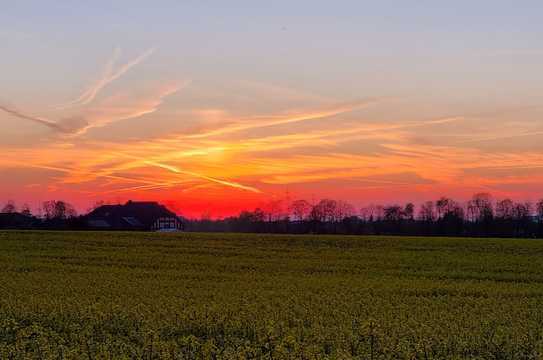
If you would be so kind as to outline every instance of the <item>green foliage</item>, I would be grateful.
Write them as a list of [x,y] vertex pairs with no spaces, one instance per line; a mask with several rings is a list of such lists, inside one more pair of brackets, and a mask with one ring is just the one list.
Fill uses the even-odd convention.
[[525,240],[324,236],[287,236],[236,234],[189,234],[58,232],[0,232],[0,358],[5,359],[328,359],[466,359],[538,359],[543,350],[543,241]]

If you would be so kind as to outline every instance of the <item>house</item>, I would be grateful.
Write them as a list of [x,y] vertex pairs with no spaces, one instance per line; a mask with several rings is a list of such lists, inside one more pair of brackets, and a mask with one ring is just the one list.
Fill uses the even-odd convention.
[[37,219],[31,216],[19,213],[13,212],[15,213],[0,213],[0,229],[30,229],[34,228],[37,224]]
[[123,205],[104,205],[95,209],[85,216],[87,226],[92,229],[101,230],[128,230],[151,231],[177,231],[182,230],[183,226],[182,220],[174,213],[169,210],[164,206],[156,202],[141,202],[129,201]]

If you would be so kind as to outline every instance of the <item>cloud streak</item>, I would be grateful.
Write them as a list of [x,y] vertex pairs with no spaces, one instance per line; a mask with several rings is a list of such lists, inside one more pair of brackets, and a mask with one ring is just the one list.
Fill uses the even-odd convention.
[[153,54],[155,50],[154,48],[149,49],[134,59],[126,63],[115,70],[114,67],[121,54],[121,51],[118,47],[114,52],[111,58],[104,67],[102,76],[97,80],[79,96],[79,97],[68,103],[57,107],[59,109],[65,109],[71,107],[85,105],[91,103],[102,89],[112,82],[116,80],[129,71],[133,67],[139,64]]
[[152,161],[145,161],[145,164],[162,168],[178,174],[183,174],[195,177],[226,186],[249,191],[256,193],[262,193],[259,189],[252,187],[240,184],[235,182],[223,180],[208,176],[200,174],[190,171],[185,171],[173,166]]
[[36,123],[43,125],[53,130],[57,131],[64,132],[64,129],[57,123],[48,119],[40,117],[28,115],[20,111],[5,105],[0,105],[0,110],[1,110],[17,118],[30,121]]
[[379,100],[371,99],[341,104],[321,110],[274,116],[267,116],[253,117],[236,121],[228,125],[201,133],[187,135],[186,138],[191,138],[196,139],[217,136],[248,130],[288,124],[301,122],[311,120],[316,120],[326,118],[360,109],[375,103]]
[[145,96],[144,98],[136,99],[131,99],[126,97],[113,97],[107,100],[99,106],[90,109],[81,116],[84,121],[78,121],[78,118],[66,119],[62,122],[66,128],[70,128],[72,135],[80,135],[85,133],[92,128],[103,127],[109,124],[119,121],[133,119],[156,112],[163,103],[166,98],[176,93],[189,84],[189,81],[182,84],[172,84],[163,86],[154,92]]
[[[136,118],[155,112],[163,102],[165,98],[176,93],[182,88],[186,86],[191,82],[185,82],[181,84],[171,84],[161,87],[155,92],[138,99],[130,98],[126,95],[119,94],[109,97],[96,106],[84,109],[74,115],[57,120],[52,120],[44,117],[30,115],[11,106],[0,104],[0,110],[19,119],[30,121],[47,127],[55,132],[68,136],[76,136],[84,134],[91,128],[102,127],[114,122]],[[109,84],[122,76],[132,68],[140,63],[153,54],[154,48],[149,49],[137,57],[115,69],[116,64],[121,54],[121,50],[117,48],[110,59],[105,65],[102,76],[77,98],[67,104],[57,107],[57,109],[65,109],[71,107],[86,105],[94,101],[99,92]]]
[[69,136],[76,136],[84,134],[90,129],[98,127],[102,127],[114,122],[137,118],[155,112],[163,102],[165,98],[176,93],[181,89],[190,83],[186,82],[180,85],[174,84],[164,86],[158,89],[155,93],[149,94],[145,97],[140,99],[134,99],[118,97],[112,97],[100,106],[98,106],[76,115],[56,121],[40,117],[28,115],[11,107],[0,105],[0,110],[20,119],[31,121],[47,127],[52,130],[58,133]]

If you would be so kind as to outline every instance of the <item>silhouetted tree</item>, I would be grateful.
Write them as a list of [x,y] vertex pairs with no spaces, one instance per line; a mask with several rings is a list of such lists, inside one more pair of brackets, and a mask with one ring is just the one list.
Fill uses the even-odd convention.
[[451,212],[456,205],[455,204],[454,200],[444,197],[442,197],[436,201],[436,211],[437,219],[441,219],[447,214]]
[[[384,207],[380,205],[370,205],[361,209],[359,215],[355,214],[353,206],[344,200],[323,199],[313,206],[303,199],[295,201],[287,207],[285,203],[278,200],[268,203],[264,209],[257,208],[252,211],[243,211],[236,216],[213,220],[210,215],[204,214],[201,219],[188,221],[185,228],[190,231],[219,231],[287,233],[309,233],[373,234],[463,236],[488,236],[543,237],[543,199],[534,205],[528,202],[516,202],[510,199],[503,199],[494,203],[491,196],[485,192],[473,196],[468,202],[461,204],[450,198],[442,197],[435,202],[429,201],[422,204],[415,218],[416,206],[412,203],[391,205]],[[36,219],[33,226],[48,229],[84,229],[87,225],[84,217],[78,217],[73,206],[63,201],[45,201],[36,213],[44,215]],[[15,205],[11,200],[1,211],[12,212],[16,211]],[[24,204],[21,208],[21,214],[31,217],[32,215],[28,206]]]
[[403,215],[403,210],[401,206],[397,205],[392,205],[384,207],[384,220],[393,222],[394,221],[399,221],[402,219]]
[[337,203],[335,200],[327,199],[323,199],[311,209],[310,217],[312,220],[321,222],[334,221],[335,217],[334,216],[336,212]]
[[404,208],[403,213],[403,215],[404,219],[409,220],[414,220],[415,206],[413,203],[407,203]]
[[383,206],[379,205],[370,204],[370,205],[361,209],[360,212],[361,218],[365,221],[366,221],[370,222],[383,220],[384,216],[384,210]]
[[23,204],[23,206],[21,208],[21,214],[27,216],[27,217],[31,217],[32,215],[30,208],[28,204]]
[[539,222],[543,222],[543,199],[542,199],[538,201],[536,205],[536,215],[538,219]]
[[1,213],[12,213],[16,212],[17,209],[16,208],[15,202],[11,200],[9,200],[2,209]]
[[309,215],[311,211],[311,205],[306,200],[300,199],[301,200],[296,200],[292,203],[290,207],[294,220],[301,221],[306,220]]
[[496,218],[503,220],[505,220],[512,219],[514,215],[514,206],[515,206],[512,200],[510,199],[503,199],[505,200],[498,201],[496,204],[496,208],[495,212],[496,214]]
[[63,220],[77,216],[75,209],[72,205],[63,201],[58,201],[53,200],[49,201],[45,201],[42,205],[44,217],[49,220],[53,219],[58,220]]
[[355,211],[354,212],[354,207],[350,204],[344,201],[340,200],[339,199],[336,203],[334,210],[334,214],[333,216],[335,221],[339,222],[354,215]]
[[425,222],[434,222],[436,218],[436,216],[434,206],[434,202],[430,201],[427,201],[421,205],[419,213],[419,219]]
[[470,221],[487,222],[492,220],[494,214],[491,195],[487,193],[480,193],[474,195],[472,199],[469,201],[467,206],[469,219]]
[[436,206],[439,215],[436,221],[437,230],[437,234],[443,235],[454,236],[462,235],[464,230],[464,211],[462,207],[452,199],[445,198],[443,197],[436,202]]
[[532,206],[530,202],[526,202],[524,203],[519,203],[515,204],[513,211],[513,218],[515,222],[515,236],[525,236],[525,233],[529,231],[529,225],[532,221],[531,222]]
[[266,216],[268,222],[270,222],[277,221],[287,216],[285,215],[283,211],[283,204],[282,200],[273,200],[266,204],[264,212],[265,212]]
[[264,222],[265,218],[265,214],[263,210],[259,208],[257,208],[253,211],[252,215],[253,217],[253,221],[260,222]]
[[536,206],[535,212],[536,210],[535,218],[537,222],[536,236],[541,237],[543,237],[543,199],[542,199],[537,202],[535,208]]

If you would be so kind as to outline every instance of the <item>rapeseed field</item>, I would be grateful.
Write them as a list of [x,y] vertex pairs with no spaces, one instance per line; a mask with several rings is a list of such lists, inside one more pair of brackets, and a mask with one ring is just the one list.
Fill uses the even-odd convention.
[[543,240],[374,237],[264,235],[241,234],[62,232],[0,232],[0,359],[393,359],[537,359],[543,355]]

